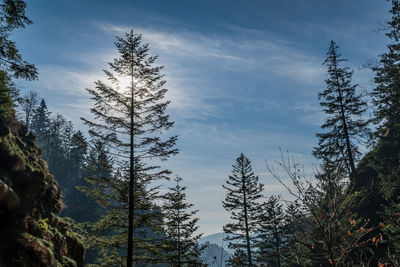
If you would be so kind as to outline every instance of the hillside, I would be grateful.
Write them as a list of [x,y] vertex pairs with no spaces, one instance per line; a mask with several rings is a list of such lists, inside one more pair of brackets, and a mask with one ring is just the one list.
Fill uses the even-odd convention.
[[26,127],[17,122],[10,97],[7,80],[4,73],[0,73],[0,133],[0,248],[0,266],[30,267],[65,266],[82,266],[84,251],[83,246],[76,236],[69,231],[69,223],[57,216],[63,206],[61,199],[61,193],[58,185],[48,170],[46,162],[41,159],[41,151],[37,145],[34,136],[28,132]]

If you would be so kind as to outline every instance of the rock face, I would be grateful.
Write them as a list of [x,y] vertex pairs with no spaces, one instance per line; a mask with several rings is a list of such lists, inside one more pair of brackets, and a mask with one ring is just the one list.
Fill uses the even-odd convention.
[[[0,95],[2,106],[0,110],[0,266],[26,267],[71,266],[82,266],[84,251],[83,245],[75,235],[70,230],[70,223],[56,216],[63,207],[60,190],[55,180],[48,170],[46,162],[40,158],[41,152],[35,141],[35,137],[27,131],[26,127],[17,122],[12,106],[6,107],[4,99],[9,96],[3,91]],[[4,90],[4,87],[0,83],[0,90]]]

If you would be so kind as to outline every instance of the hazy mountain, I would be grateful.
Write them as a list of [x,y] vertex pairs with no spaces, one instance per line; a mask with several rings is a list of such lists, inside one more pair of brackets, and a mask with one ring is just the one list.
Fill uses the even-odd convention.
[[216,267],[225,267],[225,262],[230,256],[233,252],[232,250],[227,248],[227,243],[223,239],[225,235],[224,233],[218,233],[206,236],[205,236],[199,240],[199,244],[204,244],[207,246],[202,254],[202,257],[207,264],[211,267],[215,266]]

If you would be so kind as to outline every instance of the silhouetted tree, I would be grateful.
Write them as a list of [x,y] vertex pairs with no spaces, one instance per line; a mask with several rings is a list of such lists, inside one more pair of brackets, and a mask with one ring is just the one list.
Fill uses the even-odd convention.
[[25,15],[26,2],[20,0],[3,0],[0,4],[0,69],[7,73],[10,76],[17,78],[21,78],[29,80],[37,79],[37,71],[34,65],[24,61],[16,46],[15,42],[11,41],[9,38],[12,32],[17,29],[23,28],[33,22]]
[[240,267],[249,266],[248,257],[247,252],[246,254],[245,250],[237,248],[237,249],[234,250],[234,254],[227,260],[228,266],[233,267]]
[[3,0],[0,4],[0,80],[1,84],[0,93],[0,114],[8,116],[15,111],[12,108],[16,106],[13,100],[17,100],[18,92],[11,77],[18,78],[22,78],[28,80],[32,80],[37,78],[37,71],[34,65],[22,60],[22,57],[17,48],[15,42],[11,41],[9,38],[13,31],[17,29],[23,28],[27,25],[32,23],[25,14],[26,3],[21,0]]
[[282,266],[282,252],[284,239],[284,227],[285,219],[283,210],[282,206],[279,202],[279,197],[275,196],[270,196],[264,204],[263,202],[263,211],[260,216],[259,227],[257,235],[257,263],[259,264],[263,263],[267,266]]
[[323,99],[320,103],[328,117],[326,121],[321,127],[328,131],[317,134],[319,141],[318,146],[314,148],[313,155],[320,159],[326,160],[337,165],[341,168],[346,168],[351,177],[355,175],[355,161],[360,154],[358,147],[356,143],[358,139],[366,136],[368,132],[367,127],[369,121],[364,119],[362,116],[365,112],[368,104],[362,100],[362,96],[356,92],[357,85],[352,85],[352,79],[353,71],[348,67],[341,66],[342,63],[348,61],[340,56],[342,55],[338,51],[338,47],[332,40],[327,54],[327,58],[323,64],[327,66],[327,76],[326,81],[327,87],[323,92],[319,93],[319,99]]
[[166,239],[168,263],[172,266],[182,267],[183,266],[201,266],[201,261],[200,256],[204,247],[199,245],[199,240],[203,234],[195,234],[199,227],[197,224],[198,218],[194,217],[198,211],[196,210],[190,210],[193,208],[193,204],[189,204],[187,203],[185,191],[187,187],[179,185],[182,180],[179,176],[175,178],[176,186],[169,188],[170,191],[163,196],[165,201],[163,207]]
[[397,0],[392,0],[392,7],[390,11],[392,18],[386,23],[387,29],[386,36],[390,39],[391,43],[387,45],[388,51],[380,55],[379,63],[371,67],[375,74],[375,80],[376,86],[371,93],[373,97],[375,120],[376,123],[381,123],[378,128],[377,134],[380,136],[385,135],[386,131],[393,130],[394,124],[398,124],[400,120],[400,37],[400,2]]
[[62,187],[64,196],[64,203],[66,204],[66,208],[61,213],[62,216],[70,217],[76,221],[83,222],[82,217],[87,217],[88,211],[84,215],[80,207],[86,205],[87,200],[84,194],[76,190],[76,186],[82,185],[84,181],[84,175],[86,168],[86,160],[88,145],[86,139],[80,131],[78,131],[73,133],[68,143],[65,157],[64,168],[63,167],[64,173],[63,178],[64,182]]
[[95,201],[101,198],[99,195],[103,192],[100,190],[103,179],[112,179],[113,161],[105,144],[100,140],[91,140],[89,144],[89,150],[86,159],[86,164],[82,176],[85,179],[80,179],[75,185],[80,192],[85,193],[86,197],[79,193],[79,197],[73,198],[75,203],[72,208],[76,210],[74,213],[80,213],[75,216],[70,216],[79,222],[94,222],[100,219],[100,218],[105,212],[104,208],[102,208],[101,201]]
[[304,254],[308,254],[308,247],[304,246],[296,241],[298,235],[301,235],[302,224],[302,220],[303,216],[300,205],[296,199],[294,202],[289,202],[285,210],[284,217],[284,224],[283,229],[284,235],[284,239],[282,251],[282,257],[284,260],[284,266],[294,266],[292,267],[308,266],[310,262],[304,261],[304,258],[301,259],[302,261],[300,262],[300,258],[297,254],[298,251],[303,251]]
[[42,99],[38,107],[33,111],[32,118],[31,127],[31,131],[35,134],[38,145],[42,148],[43,152],[47,151],[46,150],[45,147],[48,143],[48,139],[50,123],[50,116],[51,112],[49,112],[46,103],[44,99]]
[[20,105],[21,109],[22,109],[24,122],[28,129],[30,129],[30,126],[32,114],[36,108],[36,107],[38,104],[38,96],[36,92],[30,91],[24,95],[20,101]]
[[[175,146],[177,136],[164,137],[160,134],[174,126],[166,112],[169,101],[163,100],[168,89],[164,88],[165,82],[160,72],[162,67],[154,66],[157,57],[148,55],[148,44],[142,44],[142,36],[131,31],[123,37],[118,37],[115,43],[119,57],[109,64],[110,70],[104,71],[109,84],[99,81],[95,82],[95,89],[87,89],[95,103],[91,111],[95,116],[95,121],[83,120],[90,128],[89,132],[93,137],[107,141],[106,144],[110,145],[110,151],[116,155],[116,162],[121,168],[120,177],[115,173],[114,178],[115,186],[123,186],[119,183],[128,183],[126,188],[129,192],[127,199],[118,197],[115,201],[119,202],[122,206],[128,205],[128,213],[123,216],[127,221],[127,225],[123,220],[119,225],[121,234],[126,230],[129,231],[119,238],[127,237],[124,242],[122,238],[117,242],[110,242],[110,246],[127,252],[125,259],[127,266],[132,266],[133,262],[141,260],[138,253],[133,260],[133,250],[140,240],[134,240],[134,219],[143,215],[135,211],[139,204],[149,200],[144,199],[149,195],[153,196],[153,192],[145,193],[148,184],[143,181],[165,179],[170,172],[166,170],[159,170],[159,166],[146,166],[146,160],[151,159],[158,159],[165,160],[170,156],[178,152]],[[128,86],[122,88],[124,80],[128,82]],[[134,165],[139,164],[140,168]]]
[[246,249],[247,257],[248,266],[253,266],[252,259],[252,250],[255,246],[254,241],[255,237],[251,235],[256,233],[258,228],[259,216],[262,209],[261,201],[262,197],[263,185],[259,183],[259,179],[252,170],[251,163],[249,159],[242,153],[236,160],[231,174],[223,187],[227,190],[227,194],[223,203],[223,207],[230,213],[230,217],[234,222],[226,224],[223,228],[225,233],[227,233],[226,240],[229,240],[229,247],[235,249]]

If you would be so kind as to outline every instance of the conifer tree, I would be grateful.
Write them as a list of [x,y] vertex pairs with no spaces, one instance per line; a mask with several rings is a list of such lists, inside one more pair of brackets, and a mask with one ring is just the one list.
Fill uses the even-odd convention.
[[389,51],[380,55],[380,59],[377,65],[373,65],[372,69],[375,73],[375,80],[376,86],[372,93],[375,108],[374,111],[375,117],[374,119],[376,123],[380,123],[378,129],[378,136],[384,135],[386,131],[391,129],[394,125],[399,123],[400,119],[400,39],[400,2],[397,0],[393,0],[390,12],[392,16],[391,20],[386,23],[387,29],[386,36],[390,39],[391,43],[387,46]]
[[[157,166],[147,166],[146,162],[150,159],[158,159],[165,160],[170,156],[178,152],[175,146],[177,136],[162,137],[161,133],[171,128],[173,124],[165,112],[170,101],[163,100],[167,91],[164,87],[165,83],[161,74],[162,67],[154,66],[157,57],[148,55],[148,44],[142,44],[142,36],[131,31],[123,37],[118,37],[115,43],[119,57],[109,64],[110,70],[104,70],[108,83],[100,81],[95,82],[95,89],[87,89],[94,101],[94,107],[90,110],[95,116],[95,121],[83,120],[90,128],[90,134],[94,137],[105,141],[110,147],[110,152],[114,153],[117,166],[120,166],[121,170],[114,173],[114,179],[109,181],[109,186],[115,189],[127,189],[129,193],[125,199],[123,192],[109,197],[108,202],[113,198],[124,208],[119,211],[119,229],[114,231],[121,233],[118,243],[111,242],[110,246],[126,252],[125,262],[128,267],[133,265],[134,247],[138,247],[141,240],[135,239],[135,224],[143,226],[140,217],[149,217],[148,212],[154,211],[151,202],[155,194],[153,189],[147,192],[150,181],[167,178],[169,171],[161,169]],[[135,257],[135,261],[139,261],[140,251],[149,248],[143,241]],[[109,224],[115,225],[111,218],[105,217],[103,226],[107,227],[107,218],[110,219]],[[140,213],[140,205],[146,206],[147,211]],[[128,82],[128,86],[123,88],[124,81]],[[128,214],[120,213],[128,210]],[[158,221],[154,219],[154,224]],[[128,185],[126,188],[122,185]]]
[[32,24],[32,22],[25,14],[26,3],[21,0],[3,0],[0,4],[0,69],[6,73],[9,77],[22,78],[28,80],[33,80],[37,78],[37,70],[35,66],[23,60],[21,55],[18,50],[15,43],[9,39],[10,36],[14,30],[23,28],[27,25]]
[[78,222],[94,222],[100,219],[101,214],[103,214],[104,210],[101,206],[101,202],[95,202],[99,198],[98,194],[101,194],[100,187],[101,189],[102,179],[112,179],[113,160],[105,144],[100,140],[90,140],[89,151],[87,155],[85,168],[82,175],[84,179],[80,179],[75,185],[79,191],[91,197],[89,198],[82,198],[82,195],[76,199],[74,207],[75,209],[80,210],[80,215],[75,217]]
[[263,212],[260,216],[259,228],[257,242],[257,263],[264,263],[268,266],[282,266],[282,252],[284,236],[284,219],[285,219],[283,211],[282,206],[279,202],[279,197],[275,196],[270,196],[264,204],[263,207]]
[[302,219],[303,215],[301,210],[300,205],[297,200],[288,204],[285,210],[284,219],[284,239],[282,252],[282,256],[284,259],[284,266],[294,266],[292,267],[309,266],[304,260],[301,263],[296,251],[302,251],[307,253],[308,248],[302,244],[296,242],[297,236],[301,234],[302,226]]
[[[80,226],[90,233],[92,224],[93,223],[100,220],[106,212],[104,202],[100,201],[100,197],[103,193],[102,188],[104,184],[102,181],[112,178],[112,159],[104,143],[99,140],[91,140],[88,147],[89,151],[86,157],[86,162],[81,179],[74,185],[77,190],[72,193],[69,204],[70,208],[66,215],[78,222]],[[89,264],[94,264],[97,258],[99,258],[99,250],[94,246],[88,246],[85,256],[84,263]],[[86,234],[87,237],[90,234]]]
[[37,94],[36,92],[30,91],[28,93],[24,95],[20,101],[20,106],[22,110],[23,114],[22,113],[23,120],[28,129],[30,129],[30,126],[32,114],[34,111],[38,103]]
[[14,112],[13,108],[16,106],[14,102],[20,98],[18,96],[19,92],[11,78],[22,78],[26,80],[33,80],[37,78],[38,73],[36,68],[34,65],[23,60],[22,56],[16,46],[16,43],[10,40],[10,35],[17,29],[23,29],[27,25],[32,24],[32,22],[25,14],[26,3],[22,0],[4,0],[0,2],[0,80],[1,84],[0,93],[0,112],[5,114]]
[[239,267],[248,266],[248,260],[247,253],[244,251],[246,250],[240,249],[239,248],[234,250],[234,254],[227,260],[228,266],[233,267]]
[[317,134],[319,141],[318,146],[314,148],[313,155],[320,159],[329,161],[340,167],[346,168],[351,178],[355,175],[355,162],[360,153],[357,144],[357,140],[366,136],[368,121],[361,117],[365,112],[368,104],[362,100],[362,96],[356,92],[357,85],[352,85],[352,79],[353,71],[348,67],[341,65],[348,60],[342,58],[334,41],[331,41],[327,54],[327,58],[323,64],[327,66],[327,78],[325,80],[327,87],[323,92],[319,93],[320,104],[323,108],[323,110],[328,116],[327,120],[321,127],[325,132]]
[[51,112],[49,112],[46,103],[44,99],[42,99],[38,107],[33,111],[32,118],[31,127],[31,131],[35,134],[38,145],[45,151],[44,147],[47,143],[49,131],[50,123],[50,116]]
[[163,208],[165,216],[164,218],[167,249],[167,256],[169,265],[174,267],[193,266],[201,266],[200,254],[204,248],[197,243],[203,234],[195,234],[199,227],[197,223],[199,219],[195,217],[198,210],[190,210],[193,208],[193,204],[188,204],[186,201],[185,186],[181,186],[182,178],[178,177],[174,178],[176,183],[175,187],[169,188],[170,191],[164,195],[164,203]]
[[231,174],[223,187],[227,190],[227,194],[223,203],[223,207],[228,211],[233,222],[227,224],[223,227],[224,231],[227,235],[226,240],[229,241],[229,247],[233,249],[245,249],[247,256],[247,266],[253,266],[252,251],[255,246],[254,240],[255,238],[253,234],[257,233],[260,212],[262,207],[260,201],[262,197],[263,185],[258,182],[259,178],[253,173],[250,161],[242,152],[233,166],[232,174]]
[[64,202],[66,206],[60,215],[70,217],[76,221],[83,222],[82,217],[86,218],[89,214],[87,210],[83,212],[81,207],[86,205],[87,199],[84,194],[76,189],[76,186],[83,185],[85,179],[84,175],[86,167],[86,160],[88,145],[86,139],[81,131],[77,131],[72,135],[68,145],[67,153],[65,157],[66,159],[64,166],[65,173],[63,177],[64,182],[63,186]]
[[69,141],[67,152],[68,165],[74,170],[70,173],[71,177],[71,183],[77,184],[77,180],[79,180],[82,175],[83,170],[85,167],[86,155],[88,147],[88,143],[82,132],[78,130],[78,131],[74,132],[71,137]]
[[70,167],[68,163],[68,152],[70,148],[71,143],[71,139],[74,131],[73,127],[72,122],[67,120],[60,114],[56,114],[56,116],[50,118],[49,127],[47,132],[45,135],[45,143],[43,147],[43,158],[48,162],[49,168],[51,172],[55,177],[61,188],[65,193],[70,193],[64,191],[70,191],[72,187],[69,175],[71,171]]

